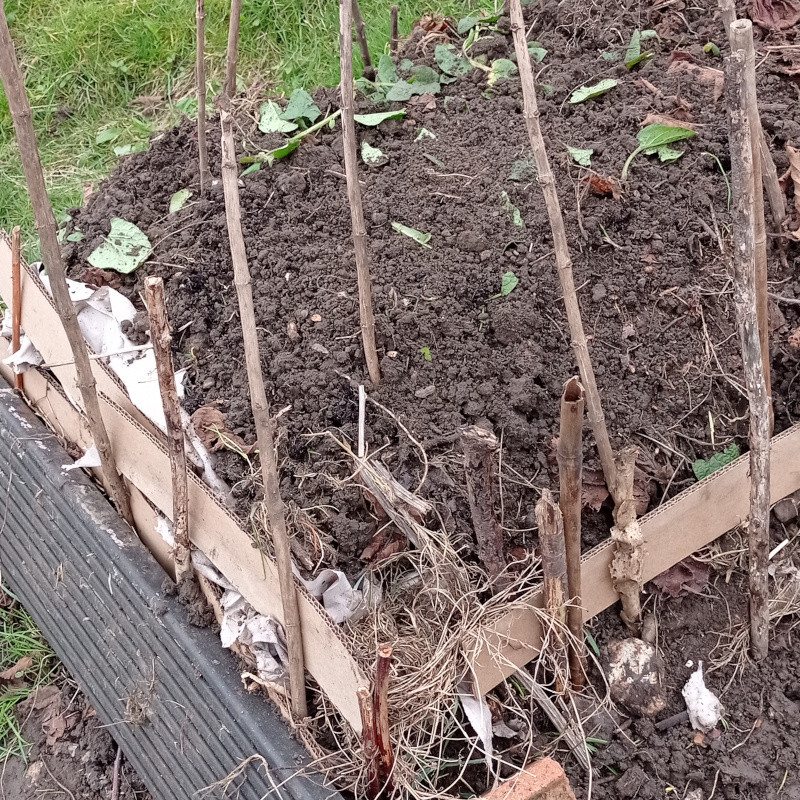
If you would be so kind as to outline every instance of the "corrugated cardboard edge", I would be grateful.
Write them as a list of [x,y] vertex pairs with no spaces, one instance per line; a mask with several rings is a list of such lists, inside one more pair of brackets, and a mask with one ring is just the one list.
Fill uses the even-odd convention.
[[[273,560],[259,553],[239,519],[220,504],[196,476],[190,474],[190,534],[193,543],[200,548],[258,611],[282,620],[283,616],[276,570]],[[105,420],[120,470],[128,482],[169,519],[172,515],[170,468],[163,434],[132,405],[123,387],[102,363],[94,359],[92,364]],[[331,620],[320,604],[297,582],[302,624],[306,667],[333,704],[358,733],[361,729],[356,690],[368,682],[350,653],[350,641]],[[48,364],[72,360],[69,345],[51,299],[38,278],[27,264],[23,264],[21,325]],[[7,235],[0,231],[0,296],[11,297],[11,250]],[[52,370],[71,400],[80,405],[80,395],[76,388],[74,366],[66,365]],[[68,426],[57,419],[51,421],[56,429]]]
[[[649,580],[742,523],[749,513],[749,455],[745,455],[684,491],[640,520],[645,543],[644,580]],[[484,694],[540,653],[541,630],[535,610],[523,610],[508,613],[493,626],[471,635],[463,647],[472,666],[476,694]],[[613,544],[607,540],[586,553],[582,559],[584,619],[589,620],[619,600],[611,581],[609,568],[613,554]],[[773,504],[800,488],[800,424],[772,438],[771,500]],[[530,607],[542,608],[542,589],[535,589],[529,596]]]

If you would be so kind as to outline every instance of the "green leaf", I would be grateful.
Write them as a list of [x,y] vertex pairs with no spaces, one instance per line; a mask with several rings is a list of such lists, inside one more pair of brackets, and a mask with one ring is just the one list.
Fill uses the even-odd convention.
[[567,148],[569,153],[576,163],[587,168],[591,167],[591,157],[594,153],[594,149],[582,149],[573,147],[568,145]]
[[420,352],[426,362],[432,362],[432,356],[429,347],[425,346],[425,347],[420,348]]
[[514,205],[506,191],[502,191],[501,196],[504,202],[503,205],[503,210],[510,214],[512,216],[513,224],[518,227],[524,227],[524,222],[518,208]]
[[714,455],[709,460],[698,459],[693,464],[693,471],[698,481],[702,480],[721,468],[734,461],[739,457],[740,453],[739,447],[734,443],[721,452]]
[[81,242],[85,238],[85,234],[79,230],[75,230],[74,232],[66,236],[66,241],[71,242]]
[[389,160],[381,150],[364,141],[361,146],[361,157],[365,164],[372,166],[384,166]]
[[272,101],[266,101],[260,108],[259,130],[264,133],[288,133],[297,130],[298,126],[296,123],[283,119],[280,107]]
[[172,214],[180,210],[186,203],[193,193],[187,189],[181,189],[172,195],[169,206],[169,213]]
[[99,132],[96,136],[95,142],[97,145],[114,141],[120,136],[122,132],[120,128],[114,127],[110,127]]
[[643,128],[638,135],[639,146],[629,156],[623,168],[621,179],[626,180],[630,165],[637,154],[644,152],[648,154],[658,153],[662,161],[670,161],[681,156],[675,154],[680,152],[666,147],[666,154],[662,155],[661,151],[666,145],[695,136],[695,132],[689,129],[678,126],[669,126],[658,123],[654,123]]
[[510,75],[518,71],[517,65],[508,59],[501,58],[496,60],[492,63],[488,79],[488,85],[493,86],[501,79],[509,78]]
[[718,46],[712,41],[710,41],[703,46],[703,52],[714,55],[715,56],[719,56],[720,50]]
[[534,180],[537,175],[535,161],[532,156],[517,160],[513,164],[509,179],[516,182],[522,182]]
[[405,108],[391,111],[366,114],[354,114],[354,120],[360,124],[370,127],[374,127],[389,119],[402,118],[407,114]]
[[392,102],[407,102],[414,94],[414,86],[408,82],[401,79],[390,88],[386,95],[386,100]]
[[377,82],[381,84],[393,84],[397,82],[398,78],[395,62],[389,54],[381,54],[377,69]]
[[437,137],[435,134],[423,127],[420,130],[417,136],[414,141],[417,142],[425,138],[437,139]]
[[606,78],[591,86],[583,86],[575,90],[569,98],[569,103],[574,104],[581,103],[586,101],[603,95],[619,84],[616,79]]
[[424,65],[419,65],[412,68],[412,76],[409,80],[413,87],[413,94],[417,95],[426,94],[437,94],[440,90],[440,77],[438,72],[432,68]]
[[241,172],[239,177],[241,178],[258,171],[261,169],[261,162],[257,162],[259,161],[253,163],[243,171]]
[[601,57],[606,61],[610,62],[614,62],[618,61],[620,57],[620,53],[616,51],[606,51],[601,54]]
[[152,254],[152,249],[149,239],[136,225],[118,217],[114,217],[111,221],[111,230],[106,240],[89,255],[88,261],[91,266],[104,270],[112,270],[125,274],[131,273]]
[[511,271],[507,271],[502,277],[500,296],[504,297],[508,296],[517,286],[519,284],[519,280],[515,274]]
[[478,13],[476,14],[472,14],[458,21],[457,28],[458,35],[464,35],[478,24],[483,19],[482,14]]
[[672,148],[664,144],[663,146],[646,150],[643,151],[645,155],[651,155],[658,154],[661,162],[670,162],[679,159],[684,153],[684,151],[680,151]]
[[533,56],[537,63],[541,63],[547,54],[548,51],[538,42],[528,42],[528,49],[531,56]]
[[442,72],[450,76],[456,77],[467,73],[471,71],[472,67],[468,60],[459,54],[453,44],[438,44],[435,50],[435,60]]
[[394,230],[417,241],[421,245],[431,250],[431,245],[427,243],[431,240],[431,233],[424,233],[410,227],[404,225],[398,222],[391,222],[392,226]]
[[321,111],[315,103],[308,92],[302,88],[298,88],[293,91],[290,97],[288,105],[284,112],[280,115],[282,120],[291,121],[300,119],[304,119],[313,124],[321,115]]
[[175,107],[178,112],[192,118],[196,118],[198,111],[198,102],[196,98],[187,96],[175,103]]
[[270,158],[267,159],[271,165],[274,160],[279,160],[289,155],[298,148],[302,140],[297,138],[291,138],[282,146],[275,149],[269,154]]
[[409,73],[413,69],[414,65],[413,61],[407,58],[403,58],[399,66],[400,72],[405,73]]

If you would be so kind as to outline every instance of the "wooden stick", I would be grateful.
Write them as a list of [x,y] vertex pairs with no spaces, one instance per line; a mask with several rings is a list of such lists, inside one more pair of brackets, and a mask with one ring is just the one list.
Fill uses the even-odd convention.
[[464,453],[465,475],[469,502],[478,548],[478,555],[493,582],[502,573],[506,565],[503,549],[502,529],[495,510],[496,496],[495,485],[494,454],[498,448],[498,441],[493,432],[482,427],[473,425],[461,428],[459,432],[461,444]]
[[206,127],[206,80],[205,57],[205,0],[197,0],[196,15],[196,91],[198,106],[197,133],[198,145],[200,192],[201,196],[205,196],[206,190],[211,184],[211,175],[208,163]]
[[747,55],[738,49],[727,58],[725,85],[728,105],[734,223],[736,303],[742,346],[742,355],[750,408],[750,511],[748,523],[749,567],[750,644],[753,657],[759,661],[768,654],[769,623],[769,600],[768,567],[769,540],[770,428],[769,401],[763,368],[756,307],[755,200],[754,195],[752,131],[750,124]]
[[764,214],[763,171],[761,152],[758,143],[762,136],[760,118],[757,105],[755,78],[755,53],[751,20],[742,19],[734,21],[730,27],[731,51],[742,50],[745,56],[744,95],[750,128],[753,151],[753,162],[754,202],[753,208],[755,232],[755,294],[762,362],[767,394],[770,404],[770,433],[773,427],[770,362],[767,269],[766,235]]
[[583,455],[582,450],[582,427],[584,407],[584,390],[578,379],[573,377],[566,383],[561,402],[560,429],[557,456],[560,488],[559,505],[562,514],[565,542],[567,585],[570,604],[567,610],[567,626],[572,636],[569,645],[569,660],[570,678],[572,685],[579,689],[584,686],[586,669],[583,642],[583,621],[581,571],[581,500]]
[[241,215],[238,186],[238,173],[233,131],[233,121],[229,99],[225,95],[220,101],[222,136],[222,173],[227,225],[244,342],[245,358],[251,402],[256,430],[264,490],[264,498],[279,577],[288,654],[292,708],[297,719],[308,716],[306,697],[302,633],[283,504],[280,493],[278,472],[274,449],[275,421],[271,415],[264,385],[260,357],[250,275],[241,224]]
[[355,26],[356,35],[359,46],[363,64],[363,77],[370,81],[374,81],[375,77],[375,72],[369,51],[364,20],[361,14],[360,8],[358,0],[352,0],[352,13]]
[[391,795],[393,787],[394,753],[390,739],[388,709],[388,688],[392,658],[392,646],[384,646],[379,648],[378,652],[373,701],[375,717],[376,744],[380,761],[382,791],[387,795]]
[[572,264],[554,177],[551,170],[540,125],[534,78],[527,44],[520,0],[509,0],[512,31],[521,81],[524,104],[524,116],[538,175],[538,180],[543,192],[553,237],[556,261],[574,351],[585,391],[587,412],[594,435],[605,479],[613,498],[617,502],[618,491],[615,459],[607,429],[584,330],[573,277]]
[[[11,258],[12,280],[12,353],[16,353],[20,347],[21,319],[21,239],[19,226],[15,226],[12,230],[11,239],[11,245],[12,253]],[[23,374],[15,372],[15,388],[21,391],[23,387]]]
[[392,5],[390,11],[390,54],[392,58],[395,58],[398,52],[399,46],[399,7],[396,5]]
[[171,471],[173,500],[174,555],[176,575],[176,581],[179,585],[192,576],[191,549],[188,520],[187,462],[184,441],[184,432],[175,380],[171,351],[171,331],[169,326],[165,302],[163,280],[159,277],[150,276],[145,279],[145,298],[150,324],[150,331],[156,362],[159,386],[166,423],[167,440]]
[[372,695],[367,687],[362,687],[357,690],[358,700],[362,723],[362,737],[365,761],[366,781],[366,793],[369,800],[375,800],[380,793],[381,789],[379,766],[379,757],[376,739],[376,723]]
[[350,206],[354,248],[358,282],[360,319],[363,345],[369,374],[374,387],[379,385],[381,377],[375,339],[375,327],[372,303],[372,288],[370,272],[370,260],[367,245],[367,238],[358,173],[355,124],[353,103],[354,91],[352,56],[352,3],[348,0],[340,0],[340,27],[341,83],[343,138],[345,166],[348,200]]
[[235,97],[237,90],[237,78],[239,35],[242,0],[231,0],[227,49],[226,54],[226,70],[222,94],[230,98]]
[[24,87],[24,82],[8,27],[3,1],[0,0],[0,74],[10,109],[42,249],[54,302],[63,326],[75,360],[76,384],[81,394],[88,426],[98,451],[110,497],[122,517],[131,525],[132,518],[126,489],[117,468],[110,440],[102,417],[94,378],[88,357],[87,346],[80,329],[74,305],[70,297],[58,238],[56,221],[48,196],[32,120],[31,109]]
[[567,569],[563,522],[561,512],[554,502],[550,491],[543,488],[541,498],[535,507],[542,563],[544,599],[545,611],[552,621],[548,635],[551,646],[549,652],[552,658],[556,692],[561,693],[567,688],[568,662],[566,639],[564,633],[566,622],[566,604],[568,597]]

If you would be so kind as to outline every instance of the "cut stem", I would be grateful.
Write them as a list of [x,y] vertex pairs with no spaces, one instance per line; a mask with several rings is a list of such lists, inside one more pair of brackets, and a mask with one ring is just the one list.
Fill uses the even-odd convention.
[[263,380],[251,283],[242,228],[232,116],[228,99],[224,96],[220,101],[222,137],[222,174],[227,226],[244,343],[245,358],[252,409],[255,423],[264,489],[264,498],[278,572],[289,661],[289,672],[292,706],[296,718],[305,718],[307,714],[302,633],[283,504],[279,489],[279,478],[274,448],[275,422],[270,412]]
[[[16,353],[20,349],[21,319],[21,242],[20,227],[16,226],[12,229],[11,240],[12,293],[12,353]],[[23,387],[23,375],[15,372],[15,388],[21,391]]]
[[762,360],[762,353],[757,315],[757,293],[754,179],[753,174],[753,131],[750,124],[746,54],[738,49],[727,58],[725,83],[728,108],[733,199],[734,267],[736,291],[736,306],[740,332],[744,370],[750,409],[750,512],[748,521],[750,638],[751,654],[758,661],[768,655],[769,626],[769,590],[768,567],[769,556],[770,408]]
[[373,699],[374,703],[376,738],[376,744],[380,761],[380,768],[381,788],[385,795],[391,795],[393,786],[394,755],[389,732],[388,701],[388,689],[393,650],[391,646],[382,646],[378,651],[375,683]]
[[237,79],[239,36],[242,0],[231,0],[228,37],[226,56],[226,65],[225,78],[223,86],[223,95],[231,99],[237,94]]
[[398,52],[399,46],[399,7],[396,5],[392,5],[390,9],[390,54],[392,58],[395,58]]
[[348,199],[350,209],[354,249],[358,281],[360,321],[365,357],[370,378],[374,386],[379,385],[381,377],[375,339],[375,327],[372,303],[372,287],[366,229],[358,173],[355,122],[354,117],[354,90],[352,56],[352,5],[350,0],[340,0],[340,31],[342,115],[344,156]]
[[357,690],[358,700],[362,723],[362,739],[365,763],[366,783],[366,793],[368,800],[376,800],[381,790],[379,766],[380,762],[376,739],[376,723],[372,695],[367,687],[362,687]]
[[126,488],[117,468],[109,436],[101,413],[100,404],[84,338],[80,329],[75,308],[69,293],[58,237],[55,216],[48,196],[33,124],[30,104],[24,88],[24,82],[8,27],[4,6],[0,0],[0,73],[16,134],[18,146],[33,210],[54,303],[61,320],[75,360],[76,386],[80,392],[89,429],[100,458],[105,480],[110,497],[122,517],[132,525],[132,518]]
[[370,81],[375,81],[375,72],[369,51],[364,20],[361,14],[360,8],[358,0],[352,0],[352,12],[356,35],[359,46],[363,64],[363,77]]
[[537,170],[539,183],[542,188],[553,237],[556,262],[564,300],[572,344],[585,392],[587,412],[593,432],[606,482],[616,503],[618,492],[615,460],[607,429],[584,330],[574,282],[572,267],[563,219],[554,178],[550,166],[540,125],[534,78],[527,44],[520,0],[509,0],[509,4],[513,37],[521,81],[524,104],[524,116]]
[[191,549],[189,530],[187,464],[180,404],[178,398],[171,352],[171,334],[166,311],[163,279],[151,276],[145,279],[145,301],[149,317],[151,338],[156,362],[159,386],[166,423],[167,440],[171,471],[173,502],[174,556],[176,575],[176,581],[179,585],[192,576]]
[[205,57],[205,0],[197,0],[196,11],[196,91],[198,107],[197,129],[200,191],[201,196],[205,196],[206,189],[211,185],[211,175],[208,163],[206,124],[206,80]]
[[571,635],[569,646],[569,660],[570,678],[572,685],[579,689],[584,685],[586,668],[583,641],[583,621],[581,571],[581,500],[583,456],[582,451],[582,427],[584,408],[584,390],[577,378],[572,378],[566,383],[561,402],[560,429],[557,456],[559,471],[559,505],[563,521],[568,595],[570,602],[566,614],[567,626]]

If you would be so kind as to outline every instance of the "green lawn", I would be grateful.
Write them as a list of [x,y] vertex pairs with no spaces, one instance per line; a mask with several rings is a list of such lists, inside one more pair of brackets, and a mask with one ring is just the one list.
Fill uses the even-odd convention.
[[[51,199],[57,214],[81,202],[83,183],[106,175],[115,167],[118,152],[144,146],[151,131],[169,124],[192,105],[194,49],[194,0],[6,0],[5,6],[26,79]],[[334,0],[243,0],[239,70],[240,83],[259,81],[275,92],[338,82],[338,3]],[[34,253],[32,216],[5,99],[0,89],[0,228],[22,225],[28,253]],[[210,93],[218,90],[227,36],[227,1],[206,0]],[[431,9],[457,17],[481,4],[478,0],[400,0],[401,31],[408,32],[413,21]],[[360,0],[372,53],[381,53],[389,36],[388,1]],[[136,99],[147,96],[158,97],[155,115],[146,113]]]

